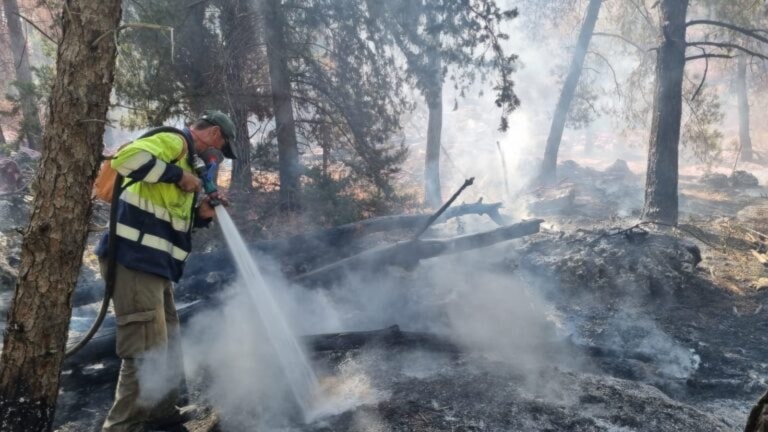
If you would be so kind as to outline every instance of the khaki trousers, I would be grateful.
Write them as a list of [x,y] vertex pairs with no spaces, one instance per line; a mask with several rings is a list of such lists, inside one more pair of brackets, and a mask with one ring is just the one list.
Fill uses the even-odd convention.
[[[114,402],[102,428],[102,432],[142,432],[146,422],[170,416],[175,412],[179,386],[184,378],[179,329],[179,321],[174,302],[172,282],[159,276],[129,269],[117,264],[114,293],[112,298],[117,327],[116,351],[122,362]],[[142,392],[140,377],[142,365],[151,362],[147,368],[152,375],[143,386],[144,391],[151,384],[153,394],[149,403],[146,399],[146,391]],[[105,260],[100,260],[102,276],[106,279],[107,265]]]

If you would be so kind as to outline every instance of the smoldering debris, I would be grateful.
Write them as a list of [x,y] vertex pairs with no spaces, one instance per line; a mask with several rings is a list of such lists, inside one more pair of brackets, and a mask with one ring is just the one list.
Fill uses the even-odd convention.
[[581,165],[569,159],[558,164],[558,176],[559,182],[555,185],[535,188],[522,195],[530,213],[536,216],[547,217],[558,215],[574,217],[601,218],[613,216],[625,217],[637,212],[642,204],[643,189],[640,176],[632,172],[626,161],[619,159],[602,171]]
[[[555,430],[735,430],[744,405],[763,389],[766,373],[759,358],[767,353],[759,337],[744,330],[758,328],[764,317],[711,284],[701,264],[702,251],[690,241],[639,226],[629,229],[605,222],[573,228],[544,222],[544,233],[470,252],[428,259],[411,268],[387,267],[374,278],[367,272],[348,274],[342,283],[309,291],[282,278],[279,265],[260,258],[295,329],[313,337],[303,340],[310,349],[313,366],[331,393],[309,424],[300,421],[280,380],[280,365],[271,364],[263,341],[253,334],[248,310],[221,309],[233,299],[196,293],[201,305],[217,302],[213,313],[202,307],[191,316],[206,313],[202,327],[185,325],[189,343],[189,381],[192,399],[215,407],[220,431],[261,429],[295,431],[362,430],[526,430],[548,428]],[[63,431],[81,430],[82,425],[95,425],[108,407],[88,400],[96,394],[111,400],[110,373],[114,376],[115,366],[107,361],[103,368],[67,373],[58,424]],[[466,216],[433,232],[434,236],[473,231],[472,216]],[[207,284],[225,285],[230,276],[217,273],[196,275]],[[209,332],[219,322],[228,322],[241,330],[230,336]],[[660,420],[645,418],[648,407],[662,415]],[[74,407],[93,410],[88,414],[74,414]],[[617,175],[631,175],[617,162]],[[551,218],[556,223],[575,213]],[[716,415],[708,412],[713,405],[720,406]],[[581,213],[578,195],[573,209]],[[733,314],[732,307],[751,313]]]

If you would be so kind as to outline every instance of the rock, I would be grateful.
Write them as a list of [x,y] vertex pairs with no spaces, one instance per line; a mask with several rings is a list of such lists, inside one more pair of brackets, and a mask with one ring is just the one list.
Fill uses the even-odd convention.
[[604,172],[614,177],[624,178],[633,176],[634,174],[630,169],[626,161],[621,159],[617,159],[613,164],[606,168]]
[[758,179],[752,174],[746,171],[741,170],[737,170],[729,176],[719,173],[706,173],[700,177],[699,182],[712,188],[720,189],[731,188],[738,188],[757,187],[759,183]]
[[757,187],[759,183],[758,179],[752,174],[746,171],[740,170],[736,170],[729,178],[729,182],[731,186],[735,188],[746,187]]
[[576,195],[576,188],[571,184],[567,184],[552,188],[542,188],[534,192],[530,198],[528,204],[528,210],[535,215],[539,215],[558,214],[572,207],[574,203]]
[[730,182],[729,178],[725,174],[717,173],[706,173],[700,177],[699,182],[710,187],[720,189],[728,188],[730,186]]
[[0,158],[0,192],[13,192],[19,190],[23,184],[21,171],[17,163],[13,159],[2,157],[4,158]]

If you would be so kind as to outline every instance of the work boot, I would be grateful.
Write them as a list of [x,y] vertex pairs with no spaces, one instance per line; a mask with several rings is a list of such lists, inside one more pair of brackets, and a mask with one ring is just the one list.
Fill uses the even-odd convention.
[[175,412],[168,416],[147,422],[147,428],[151,430],[165,430],[185,423],[195,419],[201,415],[204,411],[202,407],[192,404],[194,405],[188,405],[180,408],[176,408]]

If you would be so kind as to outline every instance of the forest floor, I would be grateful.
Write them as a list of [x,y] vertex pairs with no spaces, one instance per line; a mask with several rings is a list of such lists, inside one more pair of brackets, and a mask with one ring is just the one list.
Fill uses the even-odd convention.
[[[407,330],[423,331],[456,345],[456,351],[376,339],[366,345],[311,352],[312,365],[329,391],[342,394],[340,403],[309,423],[300,421],[286,394],[258,389],[259,381],[244,392],[234,381],[226,384],[231,397],[223,397],[213,372],[194,373],[187,378],[192,401],[214,407],[184,430],[267,431],[743,431],[749,410],[768,385],[768,257],[762,233],[768,233],[768,188],[702,177],[699,171],[683,171],[680,181],[680,224],[677,228],[638,224],[644,185],[635,165],[619,162],[607,166],[567,161],[560,165],[561,184],[550,190],[530,191],[526,199],[532,217],[545,219],[539,234],[472,253],[427,260],[415,269],[385,271],[372,291],[370,281],[333,289],[321,297],[306,291],[311,301],[349,302],[356,291],[368,301],[379,300],[381,287],[398,287],[382,304],[400,311],[386,314],[361,307],[356,316],[368,313],[378,318],[345,321],[344,331],[369,330],[396,324]],[[111,403],[119,362],[111,357],[64,371],[55,430],[66,432],[97,430]],[[5,279],[11,278],[18,247],[11,232],[5,229],[6,262],[0,263]],[[432,235],[463,233],[474,221],[468,218],[433,231]],[[745,167],[763,183],[768,179],[768,167],[750,164]],[[98,280],[91,267],[81,279],[81,286]],[[8,283],[0,294],[8,301]]]

